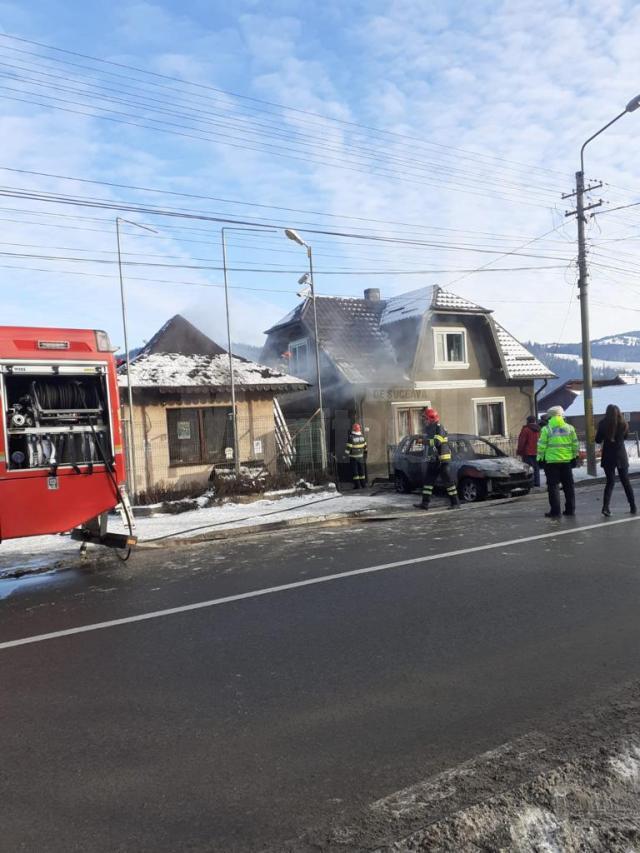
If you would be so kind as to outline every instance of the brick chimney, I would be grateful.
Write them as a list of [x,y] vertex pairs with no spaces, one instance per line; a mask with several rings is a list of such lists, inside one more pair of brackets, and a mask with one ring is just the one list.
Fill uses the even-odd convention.
[[380,289],[376,288],[368,288],[364,290],[364,297],[366,301],[373,302],[380,302],[381,296]]

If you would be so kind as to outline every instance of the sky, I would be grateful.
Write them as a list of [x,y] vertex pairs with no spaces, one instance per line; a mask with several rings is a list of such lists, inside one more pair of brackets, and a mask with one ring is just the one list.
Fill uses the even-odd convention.
[[[115,345],[123,346],[115,219],[122,216],[121,243],[130,346],[146,341],[173,313],[181,312],[225,346],[226,327],[220,228],[239,224],[226,233],[232,340],[261,345],[264,330],[298,303],[298,280],[308,267],[305,249],[285,239],[283,228],[295,228],[312,247],[317,293],[359,297],[365,287],[378,287],[385,297],[436,283],[495,311],[496,319],[521,340],[578,341],[580,329],[576,282],[576,221],[568,216],[582,142],[623,110],[640,89],[640,5],[622,0],[553,3],[549,0],[449,2],[418,0],[335,0],[304,4],[287,0],[80,3],[33,0],[28,4],[0,1],[0,210],[4,324],[105,327]],[[640,328],[640,111],[626,114],[586,149],[586,181],[604,184],[590,193],[590,202],[604,201],[588,221],[592,338]]]

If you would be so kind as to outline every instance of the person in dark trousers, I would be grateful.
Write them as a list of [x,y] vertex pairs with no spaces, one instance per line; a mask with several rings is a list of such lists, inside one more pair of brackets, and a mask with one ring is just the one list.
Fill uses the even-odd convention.
[[628,476],[629,462],[625,442],[629,429],[620,410],[617,406],[610,404],[606,408],[605,416],[598,425],[595,442],[602,445],[601,465],[605,473],[606,481],[603,499],[602,514],[607,517],[611,515],[610,506],[610,500],[614,488],[616,469],[628,501],[631,513],[637,513],[634,493]]
[[560,484],[564,493],[565,505],[564,516],[575,516],[575,491],[573,477],[573,469],[576,465],[579,457],[579,444],[575,428],[564,420],[564,411],[561,406],[555,406],[548,411],[549,419],[548,424],[542,428],[538,442],[537,459],[543,466],[546,473],[550,511],[544,515],[549,518],[557,518],[561,516],[560,495]]
[[540,467],[537,460],[537,449],[540,432],[540,428],[537,423],[535,416],[531,415],[527,417],[527,422],[522,428],[518,438],[517,455],[521,457],[524,462],[528,464],[533,468],[534,476],[534,486],[540,487]]
[[346,451],[350,461],[354,489],[366,488],[366,468],[367,442],[363,434],[360,424],[355,423],[352,427],[346,447]]
[[426,408],[423,413],[424,422],[423,438],[427,453],[427,460],[426,473],[423,485],[421,503],[413,506],[428,511],[435,483],[439,477],[446,490],[450,503],[450,508],[460,507],[456,484],[452,480],[449,469],[449,463],[451,459],[451,453],[446,430],[440,423],[438,412],[432,408]]

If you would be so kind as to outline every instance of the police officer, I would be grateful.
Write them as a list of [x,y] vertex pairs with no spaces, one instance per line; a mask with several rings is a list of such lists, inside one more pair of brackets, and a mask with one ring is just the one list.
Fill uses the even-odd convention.
[[362,433],[362,429],[359,423],[354,423],[352,427],[346,447],[346,451],[350,460],[354,489],[366,488],[366,474],[365,465],[367,453],[367,442]]
[[579,444],[575,428],[564,420],[564,409],[560,406],[555,406],[548,410],[548,424],[542,428],[538,442],[537,455],[538,462],[544,466],[547,482],[550,510],[545,515],[549,518],[557,518],[561,516],[560,491],[561,484],[564,494],[565,506],[563,514],[567,516],[575,516],[575,494],[573,476],[573,470],[579,457]]
[[427,453],[427,462],[426,473],[423,485],[421,503],[413,506],[426,510],[428,510],[435,482],[439,478],[446,489],[451,508],[459,507],[457,488],[451,477],[449,469],[449,463],[451,459],[451,451],[448,441],[446,429],[441,425],[438,412],[432,408],[426,408],[423,413],[424,423],[423,438]]

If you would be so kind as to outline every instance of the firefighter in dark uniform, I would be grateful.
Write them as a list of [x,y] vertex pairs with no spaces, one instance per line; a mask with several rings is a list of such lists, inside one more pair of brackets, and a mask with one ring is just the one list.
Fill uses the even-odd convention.
[[415,504],[416,508],[428,509],[436,480],[439,478],[446,489],[451,508],[459,507],[459,501],[456,484],[452,480],[449,469],[449,463],[451,459],[451,453],[446,430],[440,423],[438,412],[431,408],[425,408],[424,413],[424,427],[423,438],[427,453],[427,467],[422,492],[422,500],[420,504]]
[[367,453],[367,442],[363,434],[360,424],[355,423],[352,427],[346,447],[346,451],[350,461],[351,466],[354,489],[366,488],[366,472],[365,465]]

